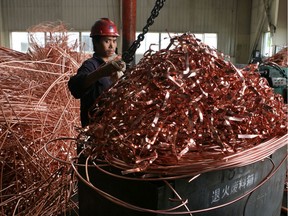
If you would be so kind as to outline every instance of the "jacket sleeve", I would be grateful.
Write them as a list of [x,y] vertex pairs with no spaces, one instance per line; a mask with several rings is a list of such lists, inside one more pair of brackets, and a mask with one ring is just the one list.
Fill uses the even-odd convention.
[[82,98],[85,93],[86,93],[88,89],[84,87],[84,82],[88,74],[94,71],[95,69],[93,63],[92,63],[89,61],[85,61],[79,69],[78,68],[77,74],[71,77],[70,78],[68,82],[68,87],[72,95],[77,99]]

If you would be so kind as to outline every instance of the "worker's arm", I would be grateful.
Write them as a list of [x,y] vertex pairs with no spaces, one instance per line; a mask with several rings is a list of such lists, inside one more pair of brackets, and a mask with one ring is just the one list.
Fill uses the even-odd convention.
[[84,83],[83,87],[87,89],[88,88],[98,80],[103,77],[110,76],[110,77],[115,75],[118,72],[116,71],[121,71],[125,70],[125,63],[121,61],[111,61],[100,67],[96,70],[88,75],[85,80]]
[[107,63],[102,66],[99,66],[95,71],[91,72],[90,73],[92,67],[94,67],[92,63],[88,62],[81,66],[82,67],[78,70],[77,74],[71,77],[68,83],[68,87],[71,93],[74,97],[78,99],[82,97],[97,80],[98,80],[104,77],[112,77],[113,79],[113,74],[117,74],[117,71],[121,71],[125,70],[125,63],[119,60],[117,61],[111,61]]

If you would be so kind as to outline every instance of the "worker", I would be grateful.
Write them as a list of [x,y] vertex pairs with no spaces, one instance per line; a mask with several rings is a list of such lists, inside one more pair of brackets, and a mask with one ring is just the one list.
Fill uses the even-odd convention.
[[110,87],[114,81],[122,75],[121,71],[124,71],[126,67],[125,62],[121,61],[121,56],[116,54],[117,42],[117,38],[119,35],[117,28],[113,21],[107,18],[101,18],[95,22],[91,29],[90,37],[92,38],[93,48],[94,52],[93,57],[86,60],[78,70],[76,75],[72,76],[69,81],[68,86],[71,93],[76,99],[80,99],[80,114],[81,124],[83,128],[89,124],[89,119],[88,114],[89,110],[95,101],[101,94],[104,91]]
[[[117,41],[119,34],[116,26],[112,21],[107,18],[101,18],[95,22],[91,29],[90,37],[92,38],[94,52],[92,57],[84,61],[78,70],[77,74],[71,77],[68,83],[68,87],[72,94],[76,99],[80,99],[80,117],[82,128],[92,123],[88,114],[90,109],[100,95],[112,85],[115,80],[121,76],[126,67],[125,63],[121,59],[121,55],[116,55]],[[94,215],[95,201],[98,194],[83,182],[80,180],[78,184],[79,216],[85,216]],[[79,164],[85,164],[86,159],[82,152],[85,147],[78,144],[77,149],[77,153],[81,156],[77,159]],[[97,179],[95,170],[89,168],[89,174],[92,179],[92,184],[96,184],[95,179]],[[83,178],[86,178],[86,174],[85,167],[79,165],[78,171]]]

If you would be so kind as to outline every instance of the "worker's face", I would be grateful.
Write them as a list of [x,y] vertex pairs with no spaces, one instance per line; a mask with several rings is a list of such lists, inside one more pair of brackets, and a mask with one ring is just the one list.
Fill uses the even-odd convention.
[[107,37],[103,36],[105,37],[101,37],[99,41],[95,45],[96,47],[95,51],[98,55],[104,59],[106,59],[112,57],[115,53],[115,52],[117,45],[117,37]]

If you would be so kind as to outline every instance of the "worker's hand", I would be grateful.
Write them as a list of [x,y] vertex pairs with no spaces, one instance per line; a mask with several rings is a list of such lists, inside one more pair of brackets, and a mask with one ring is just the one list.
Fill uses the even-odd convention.
[[126,66],[121,63],[123,61],[117,61],[117,62],[113,60],[110,61],[100,67],[96,70],[96,73],[101,73],[103,78],[103,76],[111,76],[117,72],[118,71],[122,71],[124,68]]
[[85,83],[83,84],[84,88],[88,88],[90,86],[98,80],[103,77],[111,77],[111,80],[114,82],[120,78],[122,75],[123,77],[123,71],[125,71],[126,67],[126,63],[120,60],[117,61],[113,60],[112,60],[110,61],[96,69],[95,71],[89,74],[88,75],[85,80]]
[[116,62],[116,60],[112,60],[111,62],[116,69],[117,67],[117,71],[122,71],[123,73],[126,69],[126,63],[125,62],[121,60],[117,60]]
[[111,78],[112,82],[115,82],[123,76],[125,74],[123,73],[126,69],[126,65],[125,62],[121,61],[114,61],[110,62],[114,65],[114,67],[118,69],[118,70],[111,75]]
[[107,62],[111,62],[117,69],[118,67],[118,71],[120,71],[124,72],[126,69],[126,64],[123,60],[122,62],[122,56],[120,55],[117,55],[113,56],[111,59],[110,57],[110,61]]
[[112,74],[110,78],[111,78],[112,82],[115,82],[123,76],[125,74],[121,71],[119,71],[115,72],[114,74]]
[[109,76],[111,77],[112,82],[115,82],[125,74],[123,73],[126,69],[126,64],[125,62],[121,60],[121,56],[119,55],[117,56],[112,60],[107,63],[107,64],[110,63],[117,69],[117,71],[111,74],[113,75]]

